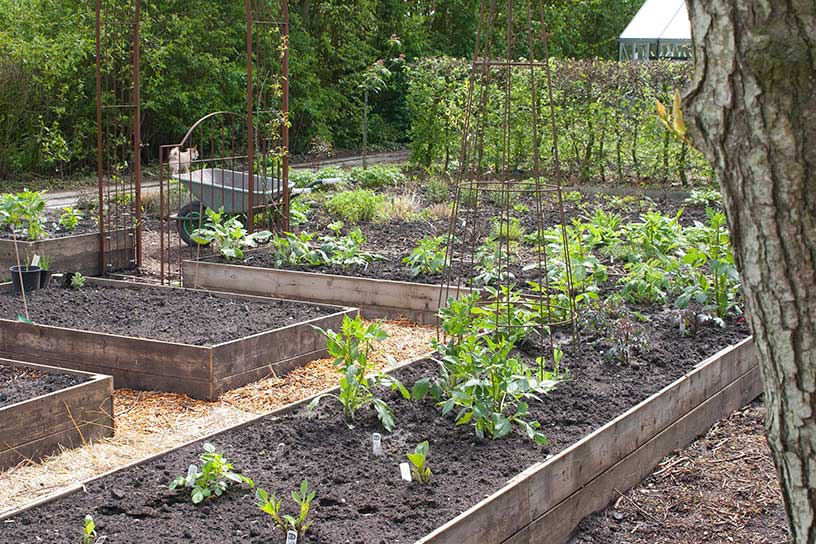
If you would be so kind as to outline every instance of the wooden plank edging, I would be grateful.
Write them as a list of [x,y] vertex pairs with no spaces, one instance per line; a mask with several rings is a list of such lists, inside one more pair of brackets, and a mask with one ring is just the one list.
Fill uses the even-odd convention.
[[[725,389],[757,369],[756,355],[752,337],[724,349],[700,363],[690,372],[600,428],[546,461],[534,464],[511,480],[500,490],[419,540],[416,544],[500,544],[530,525],[598,477]],[[561,544],[558,540],[548,538],[546,544]],[[656,463],[672,450],[667,450],[661,454]],[[708,426],[716,422],[718,418],[708,422]],[[690,443],[695,435],[687,438]]]
[[0,470],[4,470],[26,460],[38,460],[59,450],[61,446],[73,447],[78,444],[113,435],[113,382],[110,376],[75,371],[27,362],[0,359],[0,365],[29,368],[47,373],[70,374],[82,376],[88,379],[82,383],[0,408]]
[[[310,301],[323,304],[358,307],[366,318],[407,318],[422,324],[435,324],[441,285],[289,270],[202,261],[184,260],[183,265],[183,283],[197,289],[205,289]],[[451,289],[452,293],[468,294],[470,290],[465,288]]]

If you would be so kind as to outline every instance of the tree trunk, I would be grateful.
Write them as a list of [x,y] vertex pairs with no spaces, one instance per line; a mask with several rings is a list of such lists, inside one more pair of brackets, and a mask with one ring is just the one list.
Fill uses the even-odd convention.
[[762,1],[718,0],[688,0],[695,58],[694,82],[685,95],[691,138],[713,163],[720,181],[738,265],[741,271],[748,318],[759,354],[768,415],[766,424],[769,442],[783,488],[784,499],[795,544],[816,543],[816,338],[816,126],[816,6],[813,0]]

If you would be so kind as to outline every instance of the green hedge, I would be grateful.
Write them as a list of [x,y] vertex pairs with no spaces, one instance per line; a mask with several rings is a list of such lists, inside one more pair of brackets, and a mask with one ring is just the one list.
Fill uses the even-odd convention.
[[[558,127],[558,147],[562,168],[574,181],[605,181],[634,178],[665,183],[682,183],[709,180],[713,175],[710,166],[701,154],[685,146],[665,130],[655,115],[655,100],[670,104],[674,88],[680,88],[688,81],[690,64],[669,62],[635,63],[595,60],[552,60],[555,113]],[[460,140],[467,93],[468,63],[460,58],[440,57],[423,59],[410,66],[407,99],[412,121],[410,132],[412,153],[415,161],[426,167],[439,162],[449,166],[460,157]],[[510,168],[529,169],[532,162],[531,80],[528,69],[516,68],[512,75],[512,109],[510,121]],[[484,124],[484,168],[496,168],[501,162],[505,76],[499,69],[489,74],[485,87],[488,99]],[[545,168],[551,164],[553,140],[550,128],[551,115],[547,98],[544,69],[537,71],[540,153]]]

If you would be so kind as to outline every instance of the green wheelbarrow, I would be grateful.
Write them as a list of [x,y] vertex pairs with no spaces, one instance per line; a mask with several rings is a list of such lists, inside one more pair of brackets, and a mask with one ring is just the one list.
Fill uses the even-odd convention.
[[[222,208],[226,214],[242,217],[245,221],[250,208],[249,173],[216,168],[207,168],[186,173],[179,173],[173,177],[194,196],[194,200],[182,207],[170,218],[175,220],[180,238],[188,245],[197,245],[191,235],[202,223],[207,208],[218,210]],[[253,207],[260,211],[283,196],[283,183],[278,179],[254,175]],[[290,182],[290,193],[294,185]]]

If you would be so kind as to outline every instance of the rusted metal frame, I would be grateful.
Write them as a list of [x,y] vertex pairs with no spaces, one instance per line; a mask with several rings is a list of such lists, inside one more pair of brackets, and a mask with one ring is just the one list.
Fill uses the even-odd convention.
[[247,67],[247,152],[248,192],[249,190],[248,200],[249,208],[247,218],[247,230],[251,232],[254,231],[254,157],[255,153],[254,136],[254,117],[253,112],[254,108],[253,69],[253,8],[251,0],[245,0],[246,24],[246,45]]

